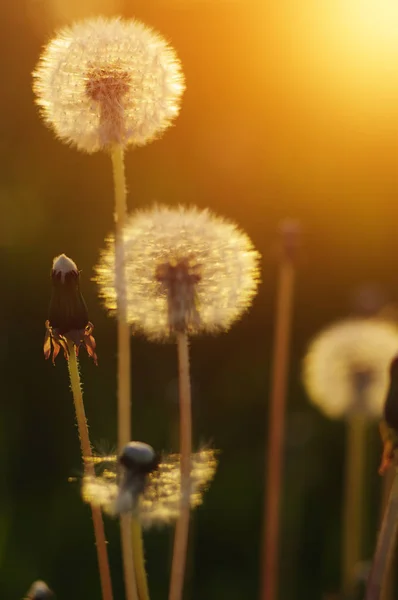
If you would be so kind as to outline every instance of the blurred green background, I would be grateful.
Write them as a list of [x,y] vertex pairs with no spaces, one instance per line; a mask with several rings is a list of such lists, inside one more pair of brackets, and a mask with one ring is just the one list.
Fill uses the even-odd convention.
[[[31,74],[42,47],[57,26],[97,13],[138,17],[170,39],[183,63],[187,84],[180,117],[162,139],[126,155],[130,208],[161,201],[169,204],[192,203],[235,219],[247,232],[262,255],[262,286],[250,312],[226,334],[192,341],[192,367],[195,444],[210,443],[222,450],[216,478],[193,522],[186,595],[193,600],[242,600],[258,598],[270,370],[278,260],[275,251],[278,222],[287,216],[300,219],[303,231],[294,312],[283,492],[280,591],[280,600],[317,600],[340,589],[341,504],[344,460],[344,422],[330,422],[308,403],[300,378],[301,360],[311,337],[331,321],[360,311],[359,290],[379,290],[387,303],[398,299],[397,257],[398,117],[398,11],[389,1],[283,0],[86,0],[18,0],[0,3],[0,69],[2,76],[0,99],[0,269],[1,277],[0,314],[0,461],[0,599],[20,599],[35,578],[44,578],[63,600],[100,599],[89,508],[80,501],[78,484],[67,480],[81,475],[80,455],[66,365],[60,356],[55,368],[43,359],[42,346],[49,295],[52,257],[64,251],[82,268],[82,287],[95,328],[100,367],[96,368],[82,351],[85,400],[93,443],[108,452],[116,443],[116,327],[98,301],[92,271],[105,235],[113,228],[113,203],[110,161],[104,154],[84,155],[57,141],[38,118],[31,89]],[[133,436],[163,450],[177,450],[177,371],[175,347],[133,338]],[[372,556],[379,515],[380,480],[377,474],[380,446],[376,425],[369,432],[369,458],[364,499],[367,513],[364,560]],[[146,534],[147,563],[153,600],[165,599],[173,538],[170,529]],[[117,523],[108,522],[110,560],[114,571],[115,600],[123,599]]]

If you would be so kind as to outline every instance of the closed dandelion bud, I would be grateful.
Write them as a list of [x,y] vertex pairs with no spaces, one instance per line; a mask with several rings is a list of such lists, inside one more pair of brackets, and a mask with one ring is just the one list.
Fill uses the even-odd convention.
[[161,458],[156,454],[153,448],[147,444],[140,442],[130,442],[123,450],[119,457],[119,463],[122,467],[122,471],[120,479],[119,490],[115,505],[115,512],[119,513],[135,511],[139,495],[144,492],[148,474],[154,471],[158,466]]
[[53,363],[61,348],[66,358],[68,357],[68,341],[74,343],[77,353],[81,345],[85,346],[89,355],[96,361],[95,341],[92,335],[93,326],[88,319],[88,310],[80,290],[80,274],[75,263],[67,255],[62,254],[54,259],[51,274],[52,290],[44,344],[44,352],[46,360],[52,355]]
[[150,209],[139,211],[131,215],[123,231],[124,263],[119,265],[113,236],[109,237],[96,269],[96,280],[99,286],[99,293],[108,309],[115,314],[118,298],[126,308],[127,322],[150,339],[165,339],[175,332],[194,334],[207,331],[212,332],[227,330],[250,305],[257,290],[259,278],[258,264],[259,256],[248,236],[234,224],[205,210],[194,208],[156,206]]
[[44,581],[39,580],[34,582],[31,587],[27,593],[25,600],[54,600],[54,595],[53,593]]
[[174,51],[163,38],[139,21],[100,17],[87,19],[61,29],[44,50],[37,67],[33,74],[36,99],[45,122],[52,127],[58,137],[82,150],[90,153],[109,148],[117,144],[125,147],[130,144],[141,146],[151,141],[168,127],[178,114],[181,96],[184,90],[184,80],[179,61]]

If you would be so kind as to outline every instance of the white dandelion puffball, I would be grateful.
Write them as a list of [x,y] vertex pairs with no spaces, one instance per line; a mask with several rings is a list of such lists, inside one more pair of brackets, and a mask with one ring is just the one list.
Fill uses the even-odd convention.
[[88,153],[95,152],[115,144],[142,146],[161,134],[178,114],[182,94],[185,88],[181,65],[172,47],[158,34],[137,20],[124,20],[118,17],[110,18],[98,17],[81,21],[60,30],[44,49],[33,75],[33,89],[44,120],[55,132],[59,138]]
[[311,343],[303,364],[303,380],[310,399],[316,405],[330,418],[340,418],[354,414],[361,414],[370,418],[376,418],[381,416],[389,382],[389,368],[391,360],[398,353],[398,328],[390,322],[376,319],[349,319],[337,323],[322,331]]
[[159,270],[170,272],[183,264],[189,278],[187,298],[180,298],[177,290],[175,302],[183,312],[185,303],[190,305],[187,309],[187,333],[197,333],[203,331],[214,332],[227,329],[249,307],[257,289],[259,277],[258,264],[259,256],[248,236],[233,223],[215,215],[206,209],[179,207],[156,206],[149,209],[138,211],[130,216],[124,230],[125,280],[126,286],[119,286],[120,265],[115,265],[115,245],[113,236],[109,237],[95,269],[100,294],[110,312],[116,310],[117,298],[125,291],[126,297],[120,299],[126,305],[127,319],[134,329],[142,332],[150,339],[158,340],[170,337],[170,299],[168,292],[159,280]]
[[[117,460],[116,456],[105,457],[96,461],[100,465],[105,465],[101,473],[95,476],[84,476],[82,484],[82,497],[85,502],[100,508],[110,516],[114,517],[123,512],[132,512],[144,528],[166,525],[174,522],[179,518],[181,507],[181,477],[180,454],[163,455],[161,461],[156,470],[149,474],[143,491],[134,503],[119,496],[126,494],[119,486]],[[190,490],[190,506],[193,510],[202,504],[204,495],[215,475],[217,467],[216,451],[209,449],[203,449],[191,455]]]

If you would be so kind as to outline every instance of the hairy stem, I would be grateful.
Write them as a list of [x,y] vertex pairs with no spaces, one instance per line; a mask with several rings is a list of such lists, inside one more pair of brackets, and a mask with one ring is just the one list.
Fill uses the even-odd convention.
[[[90,442],[81,386],[77,356],[73,342],[68,341],[69,358],[68,365],[71,387],[73,396],[76,416],[85,474],[91,476],[95,475],[92,459],[92,451]],[[100,507],[91,506],[93,522],[102,593],[103,600],[112,600],[113,596],[105,533],[102,515]]]
[[190,483],[192,440],[191,392],[190,382],[188,337],[186,333],[177,332],[177,339],[179,374],[180,423],[181,481],[181,512],[176,525],[173,552],[169,600],[182,600],[188,540],[190,512]]
[[281,262],[276,314],[276,327],[274,340],[272,381],[271,386],[269,428],[267,459],[267,491],[264,510],[264,533],[262,567],[261,600],[276,600],[279,567],[279,516],[282,476],[284,440],[286,387],[289,353],[294,283],[294,265],[289,255]]

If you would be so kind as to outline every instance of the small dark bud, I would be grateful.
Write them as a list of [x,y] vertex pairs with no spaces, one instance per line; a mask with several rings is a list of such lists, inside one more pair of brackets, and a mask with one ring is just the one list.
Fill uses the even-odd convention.
[[150,445],[140,442],[133,441],[126,445],[119,457],[119,463],[128,470],[138,473],[147,474],[156,469],[160,461],[159,457]]
[[96,344],[92,334],[93,326],[88,319],[88,310],[80,290],[80,275],[75,263],[63,253],[54,259],[51,273],[52,285],[52,292],[49,309],[49,317],[45,324],[46,330],[44,344],[44,353],[46,360],[52,355],[53,363],[61,348],[66,359],[69,355],[68,343],[73,343],[77,355],[82,344],[97,365]]
[[80,290],[80,275],[75,263],[65,255],[63,254],[54,259],[51,275],[52,283],[52,292],[49,309],[49,323],[52,328],[57,330],[60,335],[64,335],[71,331],[75,331],[84,330],[88,323],[88,310]]
[[123,468],[119,488],[119,493],[116,502],[116,512],[120,513],[134,511],[136,508],[139,496],[144,492],[147,481],[147,476],[152,472],[156,470],[160,462],[160,458],[155,452],[153,448],[147,444],[140,442],[131,442],[124,447],[119,457],[119,462]]

